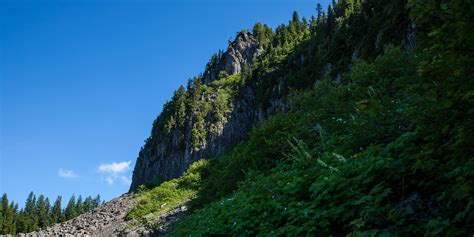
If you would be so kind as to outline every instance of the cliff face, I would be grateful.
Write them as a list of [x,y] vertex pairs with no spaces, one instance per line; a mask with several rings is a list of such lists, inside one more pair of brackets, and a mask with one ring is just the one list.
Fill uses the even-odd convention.
[[246,31],[243,31],[237,35],[236,39],[230,44],[228,48],[224,53],[220,53],[214,56],[210,63],[207,65],[206,70],[203,76],[203,83],[209,83],[218,79],[221,73],[225,74],[222,76],[228,76],[241,73],[244,67],[251,62],[253,58],[258,56],[263,53],[263,48],[259,44],[253,37],[253,36]]
[[[237,35],[236,39],[232,42],[224,53],[215,56],[207,66],[204,75],[199,79],[206,88],[218,88],[193,94],[193,88],[188,88],[188,100],[203,102],[201,106],[184,106],[185,115],[181,126],[167,126],[167,124],[174,124],[172,116],[167,114],[168,109],[166,104],[162,112],[155,122],[151,137],[147,140],[145,145],[140,152],[134,170],[130,191],[136,190],[140,185],[155,179],[168,180],[181,176],[192,163],[200,159],[208,159],[220,154],[228,148],[244,139],[251,128],[263,118],[263,112],[257,108],[255,101],[255,92],[249,87],[243,87],[238,89],[241,96],[237,98],[222,95],[221,88],[214,85],[216,80],[222,80],[231,76],[241,73],[244,67],[263,52],[263,48],[259,45],[257,41],[250,33],[243,31]],[[222,107],[224,103],[225,111],[217,116],[211,109]],[[211,106],[210,111],[202,111],[202,107]],[[203,120],[199,118],[199,113],[204,113]],[[176,105],[179,98],[173,98]],[[198,133],[200,130],[204,135]]]
[[[284,96],[292,94],[292,90],[311,88],[317,78],[332,77],[338,85],[342,80],[342,74],[359,58],[373,60],[388,44],[405,45],[408,52],[416,45],[415,24],[408,25],[409,20],[402,11],[400,18],[404,24],[395,27],[388,25],[375,29],[370,28],[370,35],[355,34],[351,44],[336,44],[321,46],[316,38],[309,37],[310,32],[296,17],[289,25],[277,28],[273,34],[271,29],[254,28],[253,33],[243,31],[238,34],[234,41],[230,43],[226,51],[214,55],[206,66],[204,74],[189,81],[187,89],[181,88],[177,91],[171,101],[165,104],[162,112],[154,122],[152,133],[141,150],[134,169],[130,191],[136,190],[139,185],[157,180],[168,180],[181,176],[193,162],[214,157],[246,138],[249,131],[263,120],[267,115],[286,110]],[[316,53],[318,48],[329,48],[324,54]],[[258,63],[266,63],[265,70],[258,70]],[[266,53],[262,45],[265,41],[273,47],[266,47]],[[334,40],[345,38],[334,36]],[[394,31],[398,34],[384,33]],[[256,64],[252,63],[257,57]],[[246,75],[250,72],[251,76]]]

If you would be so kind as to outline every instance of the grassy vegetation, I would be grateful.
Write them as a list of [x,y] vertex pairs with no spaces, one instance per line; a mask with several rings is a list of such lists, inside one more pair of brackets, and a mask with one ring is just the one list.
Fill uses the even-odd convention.
[[141,186],[139,191],[136,194],[140,200],[136,206],[127,214],[127,219],[132,219],[140,221],[147,221],[145,217],[152,218],[161,215],[185,203],[195,197],[197,193],[197,190],[201,182],[201,171],[206,165],[208,161],[200,160],[191,165],[185,174],[179,178],[164,182],[157,186],[150,189],[143,185]]
[[[469,236],[474,228],[474,130],[472,117],[474,105],[474,69],[474,44],[472,5],[468,1],[456,0],[441,3],[433,1],[410,1],[408,5],[401,1],[393,0],[386,2],[368,0],[361,3],[356,1],[341,1],[325,15],[321,14],[308,25],[294,16],[289,25],[282,25],[272,34],[263,25],[254,29],[254,34],[266,42],[267,52],[240,75],[238,83],[255,89],[259,105],[265,110],[273,100],[282,99],[287,105],[287,110],[267,118],[262,125],[251,132],[249,138],[220,156],[200,165],[195,173],[199,180],[190,190],[186,185],[159,186],[176,193],[192,190],[190,198],[180,198],[187,195],[176,195],[177,202],[189,201],[192,213],[169,235],[174,236],[382,236]],[[400,45],[404,32],[399,25],[407,23],[408,13],[406,6],[410,7],[412,16],[418,23],[418,50],[403,50]],[[163,197],[150,196],[149,202],[162,203]],[[352,57],[354,48],[360,49],[361,58]],[[213,84],[226,84],[226,78]],[[346,6],[351,6],[352,12],[344,11]],[[333,70],[326,70],[328,60]],[[150,211],[135,214],[138,218]],[[185,176],[168,182],[179,182]],[[275,94],[275,85],[282,90]]]
[[425,80],[416,73],[419,59],[396,48],[390,48],[373,63],[359,61],[347,77],[348,83],[338,86],[327,80],[317,82],[313,90],[292,97],[292,111],[272,117],[252,133],[248,141],[243,142],[227,154],[214,160],[203,170],[204,178],[197,197],[193,202],[195,212],[182,222],[171,236],[200,236],[217,235],[260,236],[343,235],[359,236],[372,235],[465,235],[470,233],[474,216],[470,210],[474,202],[472,195],[474,162],[468,147],[459,147],[464,138],[456,136],[434,135],[434,131],[427,130],[425,116],[431,116],[431,123],[444,119],[427,113],[438,106],[430,103],[419,86]]

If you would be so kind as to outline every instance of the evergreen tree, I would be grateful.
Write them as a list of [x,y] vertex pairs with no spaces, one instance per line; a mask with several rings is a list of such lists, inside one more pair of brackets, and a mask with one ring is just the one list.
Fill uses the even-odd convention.
[[320,24],[322,23],[324,14],[323,9],[320,3],[318,3],[316,8],[317,14],[317,23]]
[[267,49],[272,41],[273,35],[273,31],[265,24],[263,24],[259,22],[257,22],[254,26],[252,30],[252,33],[259,43],[264,49]]
[[0,219],[0,234],[4,234],[4,229],[8,229],[8,227],[5,220],[6,213],[8,212],[8,198],[6,193],[4,193],[1,198],[1,203],[0,208],[1,212]]
[[62,212],[61,201],[62,203],[62,197],[60,196],[58,196],[52,208],[51,213],[51,222],[54,223],[58,223],[63,221]]
[[315,17],[313,16],[312,15],[310,21],[309,26],[311,34],[311,35],[315,35],[316,34],[317,26],[317,21]]
[[294,11],[292,17],[292,22],[300,22],[299,13],[298,15],[297,11]]
[[36,209],[36,197],[34,193],[32,192],[31,191],[25,203],[25,207],[23,213],[24,216],[23,221],[23,227],[25,228],[25,232],[30,232],[36,230],[38,225],[38,221]]
[[79,197],[78,196],[75,208],[76,215],[79,215],[83,213],[83,204],[82,197],[80,194]]
[[[0,234],[9,234],[14,235],[17,233],[27,233],[36,231],[40,228],[45,228],[55,223],[58,223],[73,218],[78,215],[88,211],[101,204],[100,196],[98,195],[94,200],[90,195],[83,201],[80,195],[76,203],[74,195],[71,198],[66,209],[63,212],[61,202],[62,198],[59,195],[52,207],[49,199],[43,195],[39,195],[38,199],[32,191],[28,196],[23,209],[19,209],[17,204],[13,202],[9,203],[7,193],[0,197]],[[63,217],[67,212],[67,218]]]
[[13,202],[10,206],[9,203],[8,198],[6,192],[2,197],[2,227],[3,227],[0,233],[3,234],[15,234],[11,232],[14,230],[14,221]]
[[180,128],[184,128],[185,127],[186,117],[186,107],[185,103],[186,99],[186,95],[185,88],[181,85],[177,91],[175,93],[173,101],[177,102],[176,103],[176,115],[177,119],[176,119],[178,127]]
[[331,37],[333,34],[335,29],[336,23],[336,18],[333,10],[330,4],[328,7],[327,14],[329,15],[327,16],[326,29],[326,36]]
[[274,45],[282,47],[286,47],[285,46],[290,39],[287,27],[285,25],[281,25],[277,27],[275,35],[275,41]]
[[72,195],[72,196],[69,201],[64,212],[64,216],[66,220],[68,220],[74,218],[76,215],[76,202],[75,195]]
[[51,223],[51,212],[52,208],[51,203],[48,197],[46,197],[45,200],[45,205],[47,213],[48,223],[48,227]]
[[306,29],[310,26],[309,25],[308,21],[306,17],[303,17],[302,20],[302,25],[304,29]]
[[3,220],[4,216],[3,218],[4,212],[3,201],[3,197],[4,199],[3,194],[1,198],[0,196],[0,233],[2,233],[3,228],[3,224],[4,218]]
[[41,229],[46,227],[49,226],[49,222],[48,209],[45,201],[45,197],[42,195],[40,195],[37,202],[36,207],[38,215],[37,220],[38,218],[38,227]]
[[32,192],[30,192],[27,198],[25,203],[25,207],[24,209],[27,214],[32,214],[34,213],[34,209],[36,204],[36,197],[34,193]]
[[92,206],[92,198],[93,197],[89,196],[84,200],[83,207],[83,211],[85,212],[89,212],[87,211],[91,210]]
[[12,201],[9,208],[11,213],[11,222],[10,233],[8,234],[14,235],[16,234],[17,228],[16,229],[17,221],[18,209],[18,205],[16,204]]
[[94,198],[92,208],[95,208],[101,205],[101,199],[100,195],[98,195]]
[[298,35],[301,31],[302,33],[303,28],[302,21],[301,23],[299,15],[296,10],[295,12],[294,10],[292,17],[292,19],[289,25],[290,31],[292,33],[295,35]]

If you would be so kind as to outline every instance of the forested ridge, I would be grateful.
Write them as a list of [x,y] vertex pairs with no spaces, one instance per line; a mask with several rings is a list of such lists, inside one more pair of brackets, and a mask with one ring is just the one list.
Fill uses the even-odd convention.
[[[203,74],[190,79],[187,85],[179,88],[153,123],[151,134],[140,151],[131,189],[138,201],[125,218],[131,223],[146,223],[176,210],[187,210],[186,216],[170,229],[169,236],[471,236],[474,232],[474,81],[474,0],[338,0],[324,9],[318,3],[313,18],[301,18],[295,11],[289,22],[273,29],[262,23],[256,23],[252,29],[239,32],[227,51],[221,51],[212,56]],[[246,53],[237,64],[225,61]],[[183,175],[179,176],[183,166],[189,167]],[[245,134],[225,134],[240,130]],[[14,205],[7,202],[10,210],[15,210]]]
[[[180,88],[157,119],[149,141],[153,141],[155,134],[166,133],[175,128],[184,128],[187,111],[195,116],[192,138],[198,148],[209,131],[204,124],[229,110],[240,109],[232,106],[247,96],[249,90],[256,92],[253,106],[272,111],[250,133],[247,139],[214,158],[195,162],[182,177],[163,182],[159,178],[140,186],[137,195],[142,199],[127,217],[142,222],[186,203],[192,210],[170,235],[175,236],[255,236],[319,236],[428,235],[469,236],[473,231],[474,149],[472,135],[474,131],[472,118],[474,97],[473,71],[474,35],[474,2],[463,0],[442,1],[428,0],[353,1],[343,0],[332,3],[326,10],[319,5],[312,19],[300,18],[296,12],[288,24],[280,25],[274,30],[258,22],[250,33],[264,50],[237,75],[222,73],[216,81],[203,83],[200,75],[189,82],[187,89]],[[227,89],[213,94],[222,104],[206,104],[205,95],[212,94],[214,88]],[[218,52],[205,68],[214,68],[222,54]]]
[[27,233],[43,229],[56,223],[64,222],[89,211],[99,206],[103,203],[99,195],[95,197],[89,196],[83,199],[82,196],[75,197],[75,195],[71,196],[65,208],[63,208],[62,201],[62,197],[58,196],[52,204],[48,197],[42,195],[36,196],[32,191],[27,198],[23,208],[19,208],[18,204],[13,201],[9,201],[7,194],[3,194],[0,200],[0,234],[9,234],[14,235],[17,233]]

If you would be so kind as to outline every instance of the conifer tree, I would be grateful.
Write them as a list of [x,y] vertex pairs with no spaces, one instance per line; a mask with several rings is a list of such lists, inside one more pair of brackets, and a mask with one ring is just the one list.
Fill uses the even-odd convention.
[[12,232],[14,228],[14,219],[13,206],[9,204],[8,198],[6,192],[2,197],[2,227],[3,227],[0,233],[3,234],[12,234]]
[[8,210],[8,200],[7,195],[8,194],[4,193],[1,198],[0,211],[0,234],[4,234],[4,232],[3,230],[7,228],[7,224],[5,222],[5,217]]
[[311,35],[315,35],[316,34],[317,26],[317,21],[315,17],[313,15],[310,20],[309,26],[311,34]]
[[36,207],[36,197],[34,193],[32,192],[31,191],[25,203],[24,214],[24,228],[25,226],[27,232],[33,231],[37,229],[38,220],[37,216]]
[[331,37],[334,32],[336,24],[336,20],[334,12],[331,6],[331,5],[328,6],[327,15],[326,32],[326,36]]
[[38,214],[38,227],[42,229],[43,228],[47,227],[49,224],[48,208],[47,207],[45,201],[45,197],[42,195],[40,195],[37,202],[36,207]]
[[88,196],[84,201],[83,206],[83,211],[86,212],[87,212],[92,209],[92,197]]
[[48,197],[46,197],[45,200],[45,205],[47,213],[48,223],[48,225],[51,224],[51,212],[52,206],[51,208],[51,203]]
[[292,22],[300,22],[299,13],[298,15],[297,11],[294,11],[292,17]]
[[77,199],[75,209],[76,215],[79,215],[83,213],[83,204],[82,197],[80,194],[79,197]]
[[176,121],[179,128],[184,128],[186,119],[186,104],[185,106],[186,95],[185,88],[181,85],[175,93],[174,96],[173,101],[175,101],[176,105],[175,111],[176,115]]
[[63,219],[62,214],[62,210],[61,206],[62,198],[61,196],[58,196],[52,208],[51,213],[51,222],[53,223],[57,223],[62,222]]
[[3,202],[3,194],[1,198],[0,196],[0,233],[2,232],[3,228],[3,215],[4,211]]
[[100,195],[98,195],[94,198],[92,208],[95,208],[101,205],[101,199]]
[[303,29],[302,23],[301,23],[299,15],[296,11],[294,11],[292,17],[292,19],[289,25],[290,32],[292,33],[293,38],[295,38],[294,36],[297,36]]
[[[9,203],[7,193],[0,197],[0,234],[9,234],[14,235],[17,233],[27,233],[36,231],[40,228],[45,228],[55,223],[58,223],[73,218],[98,206],[102,203],[98,194],[94,200],[90,195],[83,201],[80,195],[76,203],[74,195],[72,196],[67,208],[63,212],[61,202],[61,196],[58,196],[52,207],[49,199],[43,195],[39,195],[38,199],[32,191],[28,196],[23,209],[18,209],[18,204],[13,202]],[[68,213],[68,218],[64,218],[65,213]]]
[[75,195],[72,195],[68,203],[64,212],[64,216],[66,220],[68,220],[74,218],[76,215],[76,206]]
[[18,204],[16,204],[12,201],[10,205],[10,207],[12,214],[12,219],[11,223],[12,223],[11,227],[10,232],[11,235],[15,235],[17,232],[17,224],[18,208]]
[[317,12],[317,23],[320,24],[322,22],[323,18],[323,13],[324,15],[323,9],[320,3],[318,3],[316,8]]
[[270,44],[272,40],[273,36],[273,31],[265,24],[263,24],[259,22],[257,22],[254,26],[252,30],[252,33],[262,47],[266,49]]

